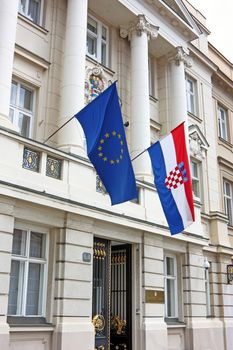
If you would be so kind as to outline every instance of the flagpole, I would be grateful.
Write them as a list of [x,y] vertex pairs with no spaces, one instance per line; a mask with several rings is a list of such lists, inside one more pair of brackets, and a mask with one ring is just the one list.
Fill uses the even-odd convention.
[[130,160],[133,161],[136,159],[145,152],[148,150],[146,149],[144,150],[132,159]]
[[75,116],[76,115],[73,116],[62,125],[53,133],[42,143],[44,144],[45,143],[53,136],[62,128],[72,120]]
[[[42,143],[44,144],[53,136],[61,129],[72,120],[75,116],[75,115],[73,116],[62,125],[53,133]],[[119,80],[115,80],[111,85],[117,82]],[[98,98],[101,94],[98,96],[97,96]],[[104,90],[105,91],[108,89]],[[121,100],[120,101],[121,103]],[[84,107],[85,109],[85,106]]]

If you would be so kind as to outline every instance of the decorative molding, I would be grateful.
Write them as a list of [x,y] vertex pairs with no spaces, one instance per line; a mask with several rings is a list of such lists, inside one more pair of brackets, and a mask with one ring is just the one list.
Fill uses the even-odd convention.
[[205,137],[198,126],[194,124],[193,124],[189,126],[189,143],[190,155],[200,160],[204,159],[206,157],[206,153],[209,146],[209,145]]
[[148,40],[157,38],[158,34],[159,27],[155,26],[147,21],[145,15],[141,14],[139,14],[137,20],[138,21],[132,22],[127,26],[121,26],[120,31],[120,36],[123,38],[127,38],[128,36],[128,40],[131,40],[133,33],[136,33],[137,36],[142,36],[143,32],[147,34]]
[[183,47],[179,46],[176,49],[176,53],[174,57],[171,59],[176,62],[175,63],[178,67],[182,61],[186,67],[190,68],[192,65],[191,58],[190,60],[189,54],[189,50],[185,50]]

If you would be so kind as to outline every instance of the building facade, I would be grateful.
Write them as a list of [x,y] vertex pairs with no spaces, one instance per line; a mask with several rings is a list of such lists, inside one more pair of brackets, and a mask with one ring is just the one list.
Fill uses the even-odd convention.
[[[233,350],[233,287],[228,279],[227,269],[232,263],[233,247],[233,65],[214,47],[208,43],[208,32],[203,15],[186,0],[2,0],[0,10],[0,267],[0,350],[95,350]],[[182,233],[171,238],[154,184],[149,158],[146,152],[133,162],[138,191],[138,199],[111,207],[109,197],[86,155],[85,137],[77,121],[72,120],[46,142],[47,138],[116,79],[129,150],[133,158],[184,120],[191,169],[196,221]]]

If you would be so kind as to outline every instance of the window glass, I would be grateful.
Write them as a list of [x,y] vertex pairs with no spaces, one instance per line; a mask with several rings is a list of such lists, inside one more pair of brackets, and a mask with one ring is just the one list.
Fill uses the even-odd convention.
[[30,257],[42,258],[45,257],[45,235],[40,233],[32,232],[31,231],[30,249]]
[[89,55],[96,57],[97,47],[97,39],[92,37],[88,35],[87,38],[87,50]]
[[12,81],[11,88],[11,92],[10,103],[14,105],[16,105],[17,89],[17,83],[13,82]]
[[223,107],[219,106],[218,109],[218,118],[219,132],[219,136],[223,139],[227,141],[228,141],[228,119],[227,112]]
[[8,314],[13,315],[20,313],[21,306],[20,299],[20,294],[22,297],[23,283],[23,279],[22,277],[24,273],[24,262],[23,262],[12,260],[11,266],[10,285],[9,291],[8,308]]
[[175,281],[170,279],[167,279],[166,293],[167,305],[167,317],[174,317],[175,315]]
[[41,268],[41,264],[29,263],[28,282],[27,294],[26,315],[38,315],[39,313],[39,308],[38,310],[39,302],[40,284]]
[[34,95],[33,91],[21,84],[16,82],[12,82],[11,89],[11,99],[9,113],[9,117],[16,128],[21,135],[25,137],[31,137],[33,110],[33,104]]
[[107,30],[103,25],[102,27],[102,39],[105,40],[107,39]]
[[101,63],[104,65],[106,65],[106,44],[104,43],[102,43],[101,50]]
[[46,251],[46,236],[44,233],[40,233],[28,230],[23,230],[15,229],[13,235],[12,258],[11,264],[10,283],[9,295],[8,312],[9,315],[20,315],[18,316],[35,315],[42,316],[45,309],[43,302],[45,298],[45,292],[46,292],[44,283],[45,279],[45,268],[47,264]]
[[223,185],[224,204],[225,213],[227,214],[230,226],[231,225],[233,225],[233,221],[232,204],[232,185],[228,182],[224,180]]
[[201,194],[200,193],[200,179],[199,168],[199,164],[196,162],[192,160],[191,161],[191,166],[192,184],[192,188],[193,192],[196,197],[200,198]]
[[108,63],[108,44],[107,40],[108,36],[108,28],[101,23],[101,22],[96,19],[92,17],[88,16],[87,29],[86,55],[87,54],[88,55],[102,64],[106,66]]
[[187,104],[187,108],[188,112],[192,113],[192,114],[196,115],[196,107],[195,86],[196,85],[195,81],[189,78],[186,78],[186,86]]
[[175,276],[174,275],[174,261],[173,261],[174,259],[170,257],[166,257],[166,263],[167,271],[167,275]]
[[87,29],[88,29],[92,32],[96,34],[97,34],[97,23],[93,18],[89,17],[88,18]]
[[28,15],[31,20],[36,23],[39,24],[40,20],[41,0],[29,0],[28,9]]
[[165,256],[165,277],[165,317],[170,318],[177,318],[178,316],[178,301],[177,280],[177,269],[176,258],[177,257],[169,255]]
[[25,256],[26,252],[26,231],[20,230],[14,230],[13,241],[13,243],[12,254],[17,255]]
[[19,106],[25,109],[30,110],[32,109],[32,91],[29,90],[23,86],[21,86],[20,89],[20,95]]
[[19,118],[18,122],[19,130],[22,132],[20,132],[22,136],[27,137],[29,135],[30,131],[30,117],[21,113],[19,113]]
[[41,23],[42,2],[42,0],[20,0],[19,3],[19,12],[30,19],[32,21],[35,23],[40,25]]

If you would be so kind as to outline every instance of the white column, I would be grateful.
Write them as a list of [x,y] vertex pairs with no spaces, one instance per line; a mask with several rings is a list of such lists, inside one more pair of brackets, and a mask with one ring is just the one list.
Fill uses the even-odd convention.
[[12,78],[13,62],[15,42],[17,21],[18,5],[18,0],[2,0],[0,8],[0,126],[13,129],[13,125],[9,119],[9,107],[10,103],[11,83]]
[[[148,40],[151,38],[156,38],[158,34],[158,28],[150,24],[146,19],[144,15],[138,15],[138,19],[137,22],[130,24],[128,28],[121,28],[121,35],[124,39],[127,35],[131,43],[131,107],[130,130],[130,145],[132,159],[150,146],[150,114],[149,91],[148,62]],[[147,152],[146,152],[134,161],[133,164],[135,175],[142,178],[151,174],[151,167],[149,158]]]
[[[63,76],[61,88],[61,102],[59,123],[60,127],[64,123],[81,109],[84,107],[84,93],[85,71],[86,42],[87,22],[87,10],[88,0],[68,0],[67,5],[67,15],[66,30],[63,69]],[[73,120],[58,132],[58,144],[61,149],[78,154],[83,154],[83,133],[81,128],[76,120]]]
[[[192,66],[190,62],[187,54],[182,47],[178,47],[176,55],[171,59],[170,64],[170,111],[169,115],[170,119],[169,122],[171,130],[172,129],[184,121],[188,121],[187,108],[186,90],[185,75],[185,65]],[[188,126],[186,122],[186,129]]]

